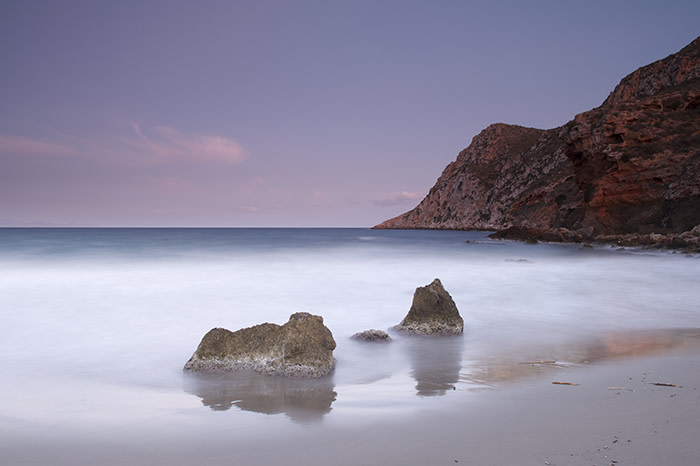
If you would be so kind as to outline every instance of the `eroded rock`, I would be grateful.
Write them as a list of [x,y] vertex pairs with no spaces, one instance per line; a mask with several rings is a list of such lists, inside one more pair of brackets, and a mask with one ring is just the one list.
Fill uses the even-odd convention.
[[281,326],[276,324],[266,323],[233,332],[222,328],[214,328],[204,336],[196,351],[184,366],[184,370],[213,372],[243,369],[252,369],[262,374],[307,377],[321,377],[331,372],[335,366],[334,350],[336,345],[331,332],[323,323],[323,317],[304,312],[292,314],[289,321]]
[[414,294],[412,305],[408,313],[401,323],[392,329],[404,333],[419,335],[435,334],[440,335],[457,335],[463,333],[463,320],[451,296],[444,288],[440,280],[436,278],[432,283],[426,286],[417,288]]

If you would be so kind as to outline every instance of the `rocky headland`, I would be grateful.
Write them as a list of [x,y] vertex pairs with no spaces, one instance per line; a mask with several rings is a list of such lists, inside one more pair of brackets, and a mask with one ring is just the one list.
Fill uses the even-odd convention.
[[485,128],[445,169],[426,197],[413,210],[373,227],[388,229],[452,229],[496,231],[496,237],[526,240],[617,243],[621,245],[675,248],[700,252],[700,91],[700,37],[677,53],[639,69],[622,79],[600,107],[580,114],[561,127],[545,130],[497,123]]

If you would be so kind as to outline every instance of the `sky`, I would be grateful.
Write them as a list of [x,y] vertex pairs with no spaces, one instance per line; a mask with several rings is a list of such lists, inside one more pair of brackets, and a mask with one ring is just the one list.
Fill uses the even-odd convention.
[[500,122],[540,128],[560,127],[577,114],[600,105],[619,80],[639,67],[676,52],[700,35],[700,1],[439,0],[269,1],[86,0],[3,0],[0,4],[0,226],[269,227],[370,227],[413,208],[426,194],[447,164],[488,124]]

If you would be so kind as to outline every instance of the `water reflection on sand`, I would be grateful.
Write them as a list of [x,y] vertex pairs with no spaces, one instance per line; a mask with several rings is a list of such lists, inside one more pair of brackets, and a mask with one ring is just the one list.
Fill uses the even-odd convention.
[[218,374],[184,373],[184,390],[201,398],[203,404],[217,411],[225,411],[234,406],[242,410],[268,414],[286,414],[291,420],[301,423],[308,423],[321,420],[325,414],[331,411],[331,406],[337,395],[331,378],[313,379],[261,375],[251,371],[234,371]]
[[522,347],[518,348],[510,347],[483,357],[464,361],[458,381],[467,389],[474,390],[493,388],[506,383],[553,372],[568,367],[588,364],[622,358],[649,356],[676,351],[700,352],[700,329],[659,329],[650,330],[610,332],[594,338],[588,338],[564,344]]
[[426,336],[406,338],[406,344],[411,366],[411,375],[416,383],[415,388],[418,396],[442,396],[449,390],[455,390],[455,385],[458,383],[462,366],[462,357],[464,346],[463,336],[435,337]]
[[[396,337],[388,346],[369,343],[362,345],[361,353],[366,367],[366,377],[347,381],[342,363],[338,364],[334,375],[320,379],[309,379],[262,375],[249,371],[236,371],[219,374],[184,373],[184,390],[200,398],[203,404],[216,411],[225,411],[235,406],[241,410],[266,414],[284,414],[297,423],[318,423],[330,412],[336,399],[343,399],[343,390],[352,385],[361,384],[366,396],[382,398],[388,404],[405,393],[409,387],[395,387],[395,375],[408,374],[407,378],[398,377],[399,380],[413,381],[414,397],[440,397],[457,390],[466,391],[490,389],[574,366],[591,364],[616,358],[646,356],[677,351],[700,351],[700,329],[661,329],[656,330],[613,332],[593,338],[581,339],[567,343],[520,346],[505,343],[496,347],[481,347],[477,353],[469,352],[469,336],[445,337]],[[336,379],[342,382],[336,388]]]

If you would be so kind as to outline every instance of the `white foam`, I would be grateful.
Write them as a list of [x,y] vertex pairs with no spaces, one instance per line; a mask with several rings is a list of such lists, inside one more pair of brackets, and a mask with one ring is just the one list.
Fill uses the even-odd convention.
[[[182,392],[182,368],[207,330],[219,326],[234,330],[266,322],[284,324],[292,313],[304,311],[323,316],[337,342],[335,383],[361,394],[367,406],[380,404],[396,394],[398,380],[409,380],[430,358],[398,341],[378,350],[348,340],[353,333],[371,328],[386,329],[399,323],[409,309],[415,288],[439,278],[456,303],[465,321],[465,334],[443,369],[449,371],[464,358],[478,359],[501,347],[523,348],[531,344],[560,343],[615,330],[681,327],[700,327],[699,259],[670,254],[644,255],[607,250],[579,251],[576,246],[464,244],[462,240],[449,247],[430,243],[388,244],[382,238],[336,247],[239,251],[235,254],[221,253],[129,258],[106,255],[83,257],[75,254],[46,261],[12,258],[5,260],[0,275],[0,329],[0,363],[5,381],[2,396],[8,401],[20,399],[39,408],[49,402],[40,389],[58,379],[63,390],[79,390],[85,383],[115,387],[147,387]],[[401,388],[415,395],[415,386]],[[66,406],[65,413],[80,405]]]

